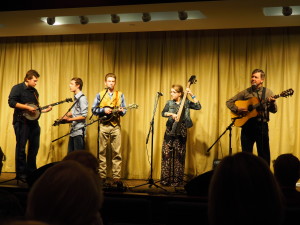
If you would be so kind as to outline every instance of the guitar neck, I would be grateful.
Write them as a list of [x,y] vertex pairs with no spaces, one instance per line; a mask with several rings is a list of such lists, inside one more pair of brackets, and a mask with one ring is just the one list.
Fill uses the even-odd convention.
[[[267,99],[264,99],[260,101],[260,103],[253,105],[252,109],[253,107],[253,109],[257,108],[262,104],[266,104],[268,102]],[[270,97],[272,97],[272,98],[276,99],[283,96],[278,95],[275,95]],[[259,100],[258,97],[257,99]]]
[[55,106],[63,103],[67,101],[64,100],[59,102],[58,102],[44,106],[40,108],[42,110],[48,108],[50,106]]
[[[118,108],[122,108],[119,106],[114,107],[112,108],[113,112],[116,112],[120,109]],[[124,109],[132,109],[136,107],[132,107],[128,106],[130,107],[121,107]]]

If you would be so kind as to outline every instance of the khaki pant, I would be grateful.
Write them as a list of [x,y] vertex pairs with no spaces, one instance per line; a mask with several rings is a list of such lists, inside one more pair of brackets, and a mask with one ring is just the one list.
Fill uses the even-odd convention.
[[121,177],[121,167],[122,159],[120,151],[121,143],[121,129],[119,125],[118,124],[115,128],[111,125],[106,125],[100,124],[99,145],[100,146],[99,155],[100,164],[99,167],[100,177],[102,178],[106,178],[107,172],[107,165],[106,160],[107,148],[109,141],[110,141],[112,152],[112,174],[113,178],[120,179]]

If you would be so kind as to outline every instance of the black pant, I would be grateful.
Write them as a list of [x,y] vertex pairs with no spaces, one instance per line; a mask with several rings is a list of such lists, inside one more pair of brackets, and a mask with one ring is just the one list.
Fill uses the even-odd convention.
[[249,120],[243,125],[241,133],[241,139],[242,151],[251,152],[252,154],[253,150],[253,146],[256,141],[256,143],[258,156],[262,157],[270,166],[270,155],[269,138],[269,134],[268,123],[266,122],[262,122],[257,120],[257,118],[252,118]]
[[[27,175],[37,169],[36,162],[36,158],[38,151],[40,143],[40,127],[37,121],[26,121],[22,122],[17,122],[14,124],[14,128],[16,137],[16,153],[15,157],[16,169],[16,173],[17,177]],[[28,140],[28,150],[27,159],[26,156],[26,146]]]

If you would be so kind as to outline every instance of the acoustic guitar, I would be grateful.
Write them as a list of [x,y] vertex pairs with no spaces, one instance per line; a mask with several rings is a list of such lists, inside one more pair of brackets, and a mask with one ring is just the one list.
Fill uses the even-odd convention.
[[39,107],[32,103],[26,103],[26,105],[30,106],[36,109],[34,112],[31,112],[27,110],[24,110],[22,115],[27,119],[30,120],[38,120],[40,117],[42,109],[43,110],[49,107],[49,106],[53,106],[61,104],[65,102],[71,102],[73,101],[72,98],[66,98],[65,100],[61,101],[48,105],[41,107]]
[[[188,92],[184,91],[184,96],[182,98],[181,103],[178,110],[176,120],[173,122],[172,127],[170,134],[171,136],[175,136],[177,132],[177,129],[179,129],[181,123],[182,117],[182,112],[185,104],[186,96],[187,98],[187,93]],[[195,84],[197,82],[196,77],[195,75],[192,75],[188,81],[187,88],[191,88],[190,87],[191,84]]]
[[[244,125],[249,119],[257,116],[258,114],[257,108],[262,104],[266,104],[267,102],[267,100],[262,100],[261,103],[257,97],[253,97],[247,100],[239,100],[235,102],[235,105],[240,108],[247,108],[248,110],[247,112],[243,112],[240,114],[238,114],[231,112],[231,118],[234,119],[235,119],[234,125],[238,127],[240,127]],[[286,90],[277,95],[271,96],[276,99],[280,97],[285,97],[292,96],[294,92],[294,90],[293,89],[290,89]]]

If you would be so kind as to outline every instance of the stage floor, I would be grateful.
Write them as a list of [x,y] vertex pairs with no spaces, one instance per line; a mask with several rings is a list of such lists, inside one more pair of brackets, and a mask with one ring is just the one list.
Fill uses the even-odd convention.
[[[105,187],[103,188],[104,192],[116,192],[137,193],[152,194],[150,195],[156,194],[161,195],[161,194],[165,195],[186,196],[186,192],[184,188],[184,186],[178,187],[170,187],[162,186],[159,182],[159,180],[152,180],[154,181],[146,180],[136,180],[122,179],[123,184],[123,188],[118,188],[114,186],[109,187],[111,186]],[[0,176],[0,187],[11,188],[29,189],[28,188],[28,184],[25,182],[19,181],[15,179],[15,173],[2,172]]]

